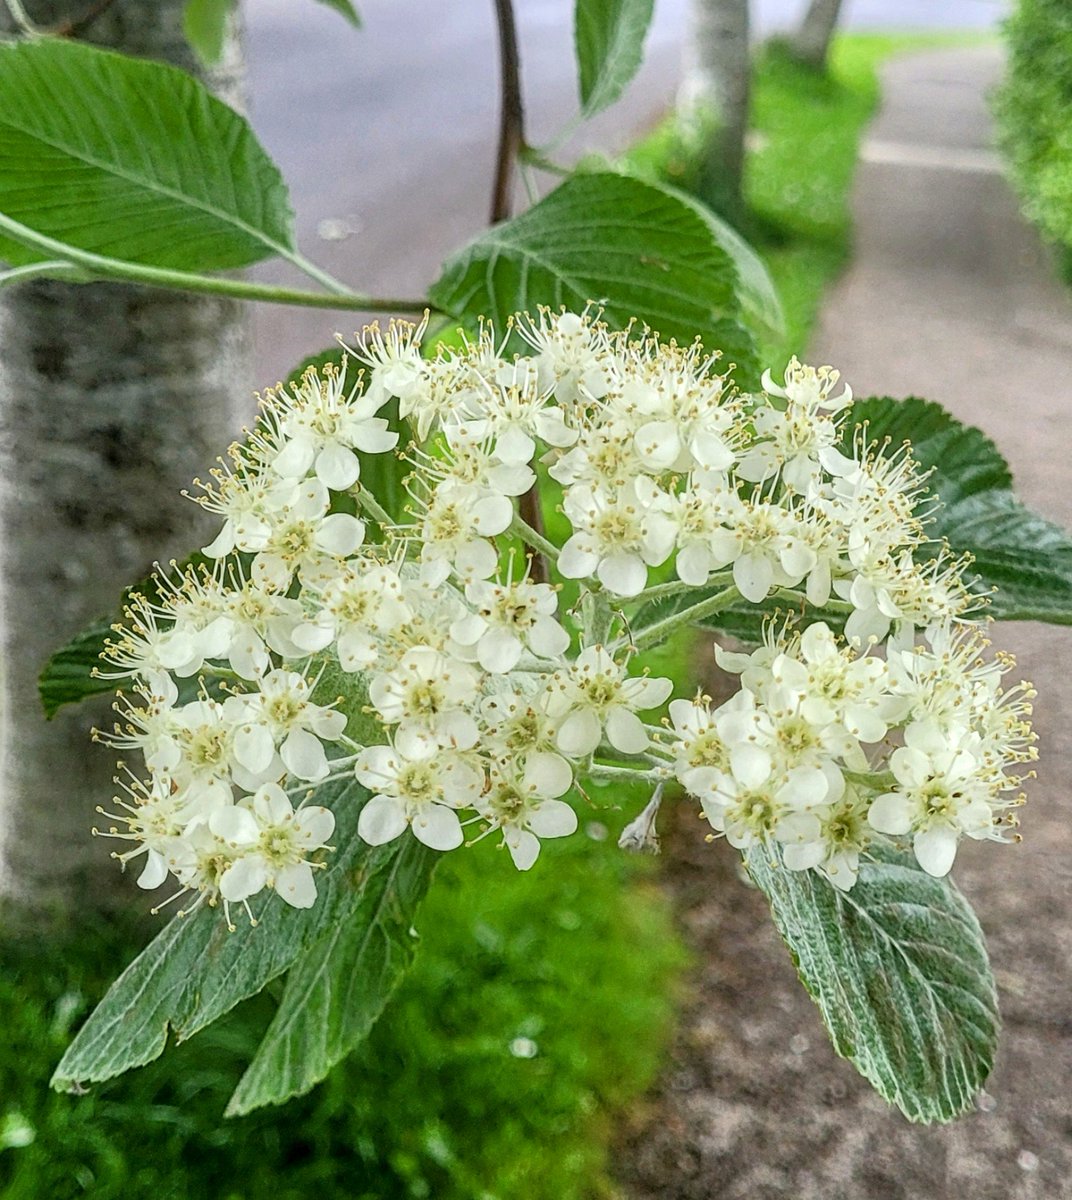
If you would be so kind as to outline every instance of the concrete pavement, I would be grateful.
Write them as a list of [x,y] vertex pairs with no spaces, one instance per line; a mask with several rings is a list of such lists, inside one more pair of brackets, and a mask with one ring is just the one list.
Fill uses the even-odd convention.
[[[1017,653],[1021,672],[1038,687],[1039,777],[1023,815],[1023,845],[966,844],[958,856],[955,877],[973,903],[987,934],[1005,1021],[997,1067],[976,1112],[945,1128],[913,1127],[893,1112],[833,1052],[755,893],[743,892],[734,876],[732,853],[703,846],[693,822],[683,822],[668,853],[684,855],[684,867],[669,874],[700,963],[694,996],[655,1110],[630,1136],[624,1176],[631,1200],[1063,1200],[1072,1197],[1072,1160],[1068,1100],[1072,1068],[1072,833],[1067,786],[1072,769],[1072,630],[1012,623],[995,629],[996,643]],[[985,96],[1000,75],[1000,54],[989,48],[928,53],[890,62],[883,75],[884,106],[870,133],[855,192],[856,255],[852,266],[828,298],[809,358],[838,365],[857,394],[918,395],[936,400],[994,437],[1012,465],[1023,497],[1049,516],[1072,527],[1072,294],[1055,280],[1050,263],[996,168]]]

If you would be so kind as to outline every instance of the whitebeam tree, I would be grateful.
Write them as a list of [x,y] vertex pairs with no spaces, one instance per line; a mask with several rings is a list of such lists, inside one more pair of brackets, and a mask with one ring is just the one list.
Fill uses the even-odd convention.
[[[145,574],[154,561],[186,550],[202,525],[199,513],[178,494],[184,480],[250,416],[252,377],[246,314],[237,301],[109,282],[84,285],[42,277],[0,292],[0,496],[3,725],[0,734],[0,893],[38,910],[79,897],[82,904],[109,900],[107,855],[83,834],[102,793],[109,792],[115,763],[86,741],[90,729],[107,711],[64,713],[47,723],[39,705],[28,703],[48,655],[90,621],[113,610],[120,581]],[[105,5],[88,0],[28,3],[23,17],[39,29],[184,67],[230,103],[242,107],[242,64],[234,20],[225,26],[218,65],[208,71],[196,61],[183,32],[184,0],[151,0]],[[35,163],[44,189],[64,164],[35,126],[35,107],[52,104],[49,95],[31,96],[0,79],[0,174]],[[32,37],[31,33],[0,4],[0,32]],[[69,96],[68,135],[77,119],[76,105],[93,111],[94,93]],[[112,212],[119,232],[123,209]]]
[[[832,369],[790,364],[782,381],[758,370],[754,324],[777,307],[766,271],[741,239],[691,198],[609,169],[572,172],[526,141],[518,96],[505,109],[493,227],[448,258],[425,298],[371,298],[305,261],[296,249],[285,185],[243,118],[175,69],[42,37],[0,50],[0,249],[20,287],[34,274],[147,283],[166,290],[428,317],[371,328],[264,394],[257,423],[202,473],[193,493],[215,525],[200,551],[132,586],[114,624],[90,628],[52,657],[40,686],[49,713],[119,687],[118,720],[99,735],[125,764],[100,801],[99,831],[159,910],[179,911],[113,985],[65,1051],[52,1085],[76,1092],[146,1063],[278,980],[279,1007],[227,1109],[233,1115],[307,1091],[366,1036],[410,962],[436,859],[488,836],[504,847],[498,869],[548,870],[542,843],[575,834],[591,781],[640,783],[652,797],[624,831],[622,845],[649,845],[661,802],[682,797],[744,858],[837,1049],[910,1121],[949,1121],[970,1108],[993,1063],[1000,1021],[982,930],[948,876],[963,840],[1013,841],[1034,754],[1030,685],[1016,680],[1012,657],[990,648],[989,616],[1072,624],[1072,537],[1018,502],[1007,465],[987,438],[925,400],[856,399]],[[582,115],[611,104],[638,67],[652,0],[576,0],[576,39]],[[715,653],[741,680],[737,694],[715,707],[683,663],[671,678],[653,678],[644,657],[678,631],[696,626],[751,643],[750,654]],[[283,257],[316,281],[316,291],[248,283],[221,270],[271,254]],[[527,211],[509,218],[502,202],[515,168],[553,170],[563,181]],[[505,82],[519,79],[510,0],[498,0]],[[544,532],[525,515],[542,488]],[[96,552],[115,568],[116,547],[102,540]]]

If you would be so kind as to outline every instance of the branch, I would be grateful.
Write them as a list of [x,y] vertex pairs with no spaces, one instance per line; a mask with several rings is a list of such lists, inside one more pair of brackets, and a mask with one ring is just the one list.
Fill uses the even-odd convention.
[[[219,295],[299,306],[353,311],[418,313],[432,307],[427,300],[380,298],[345,290],[331,294],[311,292],[171,269],[148,266],[116,259],[86,251],[40,233],[0,212],[0,230],[24,245],[48,254],[61,262],[82,267],[98,279],[137,283],[183,291]],[[59,271],[59,263],[52,262],[49,269]],[[336,287],[344,287],[333,280]]]
[[491,225],[498,223],[510,216],[510,185],[514,163],[524,144],[524,120],[520,78],[520,66],[516,26],[512,0],[494,0],[497,20],[500,53],[501,99],[500,130],[490,216]]

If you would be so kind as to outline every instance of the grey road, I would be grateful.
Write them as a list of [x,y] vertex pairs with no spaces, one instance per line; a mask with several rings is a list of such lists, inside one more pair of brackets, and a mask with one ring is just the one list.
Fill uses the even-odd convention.
[[[352,286],[370,293],[421,296],[444,256],[478,232],[485,222],[497,120],[497,64],[491,0],[358,0],[365,24],[358,32],[316,0],[248,0],[247,14],[253,124],[290,185],[302,250]],[[571,44],[571,0],[517,0],[530,140],[552,137],[575,113],[576,89]],[[574,154],[590,149],[615,150],[658,119],[671,102],[679,82],[688,11],[688,0],[659,0],[642,71],[618,105],[584,127],[568,146]],[[261,384],[275,381],[305,354],[330,344],[334,329],[351,330],[354,315],[263,307],[257,313],[258,374]],[[1006,7],[1002,0],[846,0],[846,25],[859,28],[986,28],[994,25]],[[756,0],[753,9],[757,38],[793,24],[806,0]],[[257,269],[260,278],[285,280],[287,271],[274,264]]]

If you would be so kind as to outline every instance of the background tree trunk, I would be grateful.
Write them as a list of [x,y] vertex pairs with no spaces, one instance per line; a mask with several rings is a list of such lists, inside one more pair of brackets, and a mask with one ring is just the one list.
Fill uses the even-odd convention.
[[[119,868],[106,860],[117,843],[89,837],[96,804],[111,808],[113,753],[90,742],[90,728],[111,718],[107,703],[82,706],[45,722],[37,696],[36,679],[48,655],[88,623],[114,611],[121,588],[147,574],[154,560],[184,554],[205,537],[201,510],[178,494],[223,448],[252,410],[249,332],[240,303],[114,284],[72,285],[40,280],[11,289],[0,297],[0,697],[0,892],[31,912],[104,905],[118,890]],[[118,0],[78,33],[87,41],[174,63],[198,75],[229,103],[241,102],[242,66],[236,27],[232,28],[221,66],[207,78],[184,41],[181,22],[184,0]],[[44,27],[85,16],[92,0],[28,2],[29,17]],[[1,4],[0,27],[13,28]]]
[[795,35],[790,42],[790,48],[794,57],[817,69],[825,69],[830,44],[836,28],[843,0],[811,0],[806,13]]
[[751,68],[749,46],[749,0],[692,0],[692,33],[688,43],[685,81],[681,106],[701,124],[704,134],[697,189],[700,199],[732,222],[739,223],[743,208],[742,187],[745,136],[748,122]]

